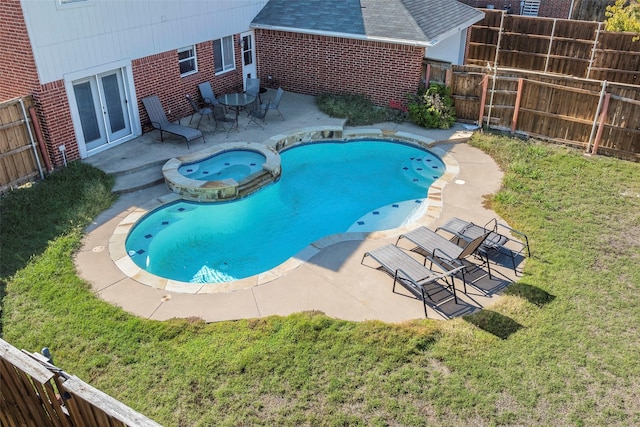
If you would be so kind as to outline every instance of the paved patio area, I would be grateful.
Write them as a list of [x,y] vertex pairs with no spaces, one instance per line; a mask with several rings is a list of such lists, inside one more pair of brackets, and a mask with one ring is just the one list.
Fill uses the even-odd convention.
[[[400,286],[392,293],[392,278],[377,269],[361,264],[364,252],[395,241],[401,229],[372,234],[364,239],[340,241],[326,246],[285,274],[249,287],[229,292],[194,294],[175,292],[146,285],[125,274],[115,265],[109,252],[109,242],[118,225],[132,212],[169,193],[165,185],[161,184],[123,195],[111,208],[99,215],[90,227],[75,260],[79,275],[89,282],[98,296],[132,313],[147,318],[161,320],[177,317],[199,317],[207,321],[217,321],[283,315],[309,310],[321,311],[332,317],[356,321],[376,319],[388,322],[400,322],[424,317],[423,305]],[[470,134],[460,124],[449,130],[427,130],[410,124],[382,123],[368,128],[411,133],[438,141],[435,147],[444,155],[453,157],[459,166],[459,173],[443,188],[437,214],[425,219],[431,229],[455,216],[483,225],[497,215],[483,206],[483,196],[497,192],[503,175],[493,160],[482,152],[469,146],[464,142]],[[274,114],[263,129],[256,127],[245,130],[241,120],[239,132],[211,134],[206,117],[199,128],[205,132],[206,146],[234,141],[245,142],[263,142],[272,136],[311,126],[342,125],[342,121],[328,117],[317,109],[312,97],[286,93],[281,106],[285,121]],[[139,168],[141,163],[156,162],[161,169],[163,159],[197,151],[199,143],[194,143],[189,151],[179,138],[166,138],[162,144],[156,130],[86,160],[114,174]],[[467,294],[463,294],[461,283],[457,280],[459,302],[439,307],[447,316],[459,316],[490,305],[499,297],[499,292],[515,279],[509,264],[492,266],[493,279],[485,278],[477,283],[484,293],[470,287]],[[428,317],[442,320],[441,314],[429,308]]]

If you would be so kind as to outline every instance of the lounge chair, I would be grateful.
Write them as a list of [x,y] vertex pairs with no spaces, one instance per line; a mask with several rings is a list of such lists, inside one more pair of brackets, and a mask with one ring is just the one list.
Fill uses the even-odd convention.
[[210,119],[213,112],[213,109],[209,107],[200,108],[190,96],[186,94],[186,98],[191,106],[193,110],[193,112],[190,119],[189,124],[191,124],[193,118],[196,114],[200,115],[196,129],[199,129],[199,125],[201,121],[203,116],[207,115]]
[[[510,257],[512,262],[513,271],[517,274],[516,261],[516,257],[525,254],[530,257],[530,250],[528,238],[525,234],[499,222],[494,218],[486,224],[482,226],[454,217],[441,226],[436,229],[445,231],[456,237],[459,241],[461,240],[469,242],[483,234],[489,233],[488,237],[485,239],[480,247],[480,251],[484,252],[488,258],[488,253],[498,253]],[[523,240],[516,240],[509,237],[503,232],[501,234],[501,228]],[[517,248],[511,249],[505,245],[509,245]]]
[[[476,254],[487,268],[489,278],[491,278],[491,272],[488,260],[482,257],[478,249],[489,233],[484,234],[479,236],[464,246],[460,246],[435,232],[425,227],[420,227],[398,237],[396,244],[402,239],[406,239],[417,246],[411,250],[425,257],[425,266],[428,259],[433,266],[434,263],[448,271],[456,270],[461,276],[463,283],[465,294],[467,291],[466,285],[474,283],[468,281],[465,273],[472,268],[477,268],[477,264],[471,263],[466,259]],[[478,280],[485,275],[475,279]]]
[[261,108],[264,109],[269,108],[269,109],[277,111],[283,121],[284,121],[284,118],[282,114],[279,110],[279,105],[281,100],[284,93],[284,91],[282,88],[278,88],[276,95],[273,101],[269,100],[267,100],[267,102],[262,104]]
[[161,140],[163,142],[163,132],[165,132],[184,137],[189,149],[189,141],[201,138],[204,140],[203,134],[197,129],[169,122],[159,99],[155,94],[142,99],[143,104],[151,122],[152,126],[156,129],[160,130]]
[[438,307],[452,300],[458,304],[454,283],[454,276],[462,267],[442,273],[435,272],[422,264],[397,246],[391,244],[366,252],[361,261],[363,265],[366,257],[370,257],[379,264],[379,268],[394,278],[392,291],[395,292],[396,283],[400,283],[404,287],[412,294],[423,302],[425,315],[427,318],[427,299],[431,301],[431,307],[439,311]]
[[252,107],[248,115],[249,121],[244,129],[248,128],[251,123],[254,123],[264,129],[263,125],[266,124],[266,116],[269,109],[268,104],[264,110],[263,110],[259,104],[256,102],[252,104]]
[[[222,104],[218,101],[216,97],[209,81],[206,81],[199,84],[198,86],[200,94],[205,105],[206,105],[212,108],[215,106],[222,106]],[[226,107],[225,110],[226,113]]]

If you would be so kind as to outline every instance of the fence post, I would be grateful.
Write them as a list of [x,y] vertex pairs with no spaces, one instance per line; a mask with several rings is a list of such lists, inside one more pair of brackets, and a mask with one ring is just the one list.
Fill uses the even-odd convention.
[[517,122],[519,111],[521,100],[523,87],[523,83],[524,79],[519,77],[518,82],[518,86],[515,104],[513,117],[511,125],[511,133],[512,135],[515,131]]
[[488,85],[488,80],[489,76],[485,74],[483,77],[482,84],[482,91],[480,101],[479,116],[478,125],[481,129],[483,125],[483,123],[484,109],[486,101],[486,96]]
[[605,125],[608,109],[610,99],[611,95],[610,93],[606,93],[602,110],[600,117],[598,130],[595,139],[592,154],[597,154],[597,151]]
[[599,100],[594,119],[586,151],[587,153],[591,152],[591,143],[592,143],[597,124],[600,113],[603,103],[605,95],[606,88],[608,83],[606,79],[602,83],[602,88],[600,94]]
[[428,88],[429,88],[430,83],[431,69],[431,64],[427,64],[425,79],[425,87]]

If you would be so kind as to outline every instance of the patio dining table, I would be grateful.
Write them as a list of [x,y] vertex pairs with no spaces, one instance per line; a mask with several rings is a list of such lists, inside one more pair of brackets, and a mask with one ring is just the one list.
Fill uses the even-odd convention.
[[[239,111],[252,103],[256,100],[256,97],[245,93],[231,93],[220,96],[217,98],[220,103],[235,111],[235,122],[234,127],[239,131],[238,123]],[[232,127],[230,130],[234,128]]]

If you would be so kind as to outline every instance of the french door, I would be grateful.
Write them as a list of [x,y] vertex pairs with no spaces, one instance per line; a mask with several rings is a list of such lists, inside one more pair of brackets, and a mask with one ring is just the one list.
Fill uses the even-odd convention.
[[131,109],[121,68],[106,72],[74,81],[73,88],[78,115],[81,124],[82,134],[78,139],[82,139],[87,153],[119,140],[132,134],[131,121]]

